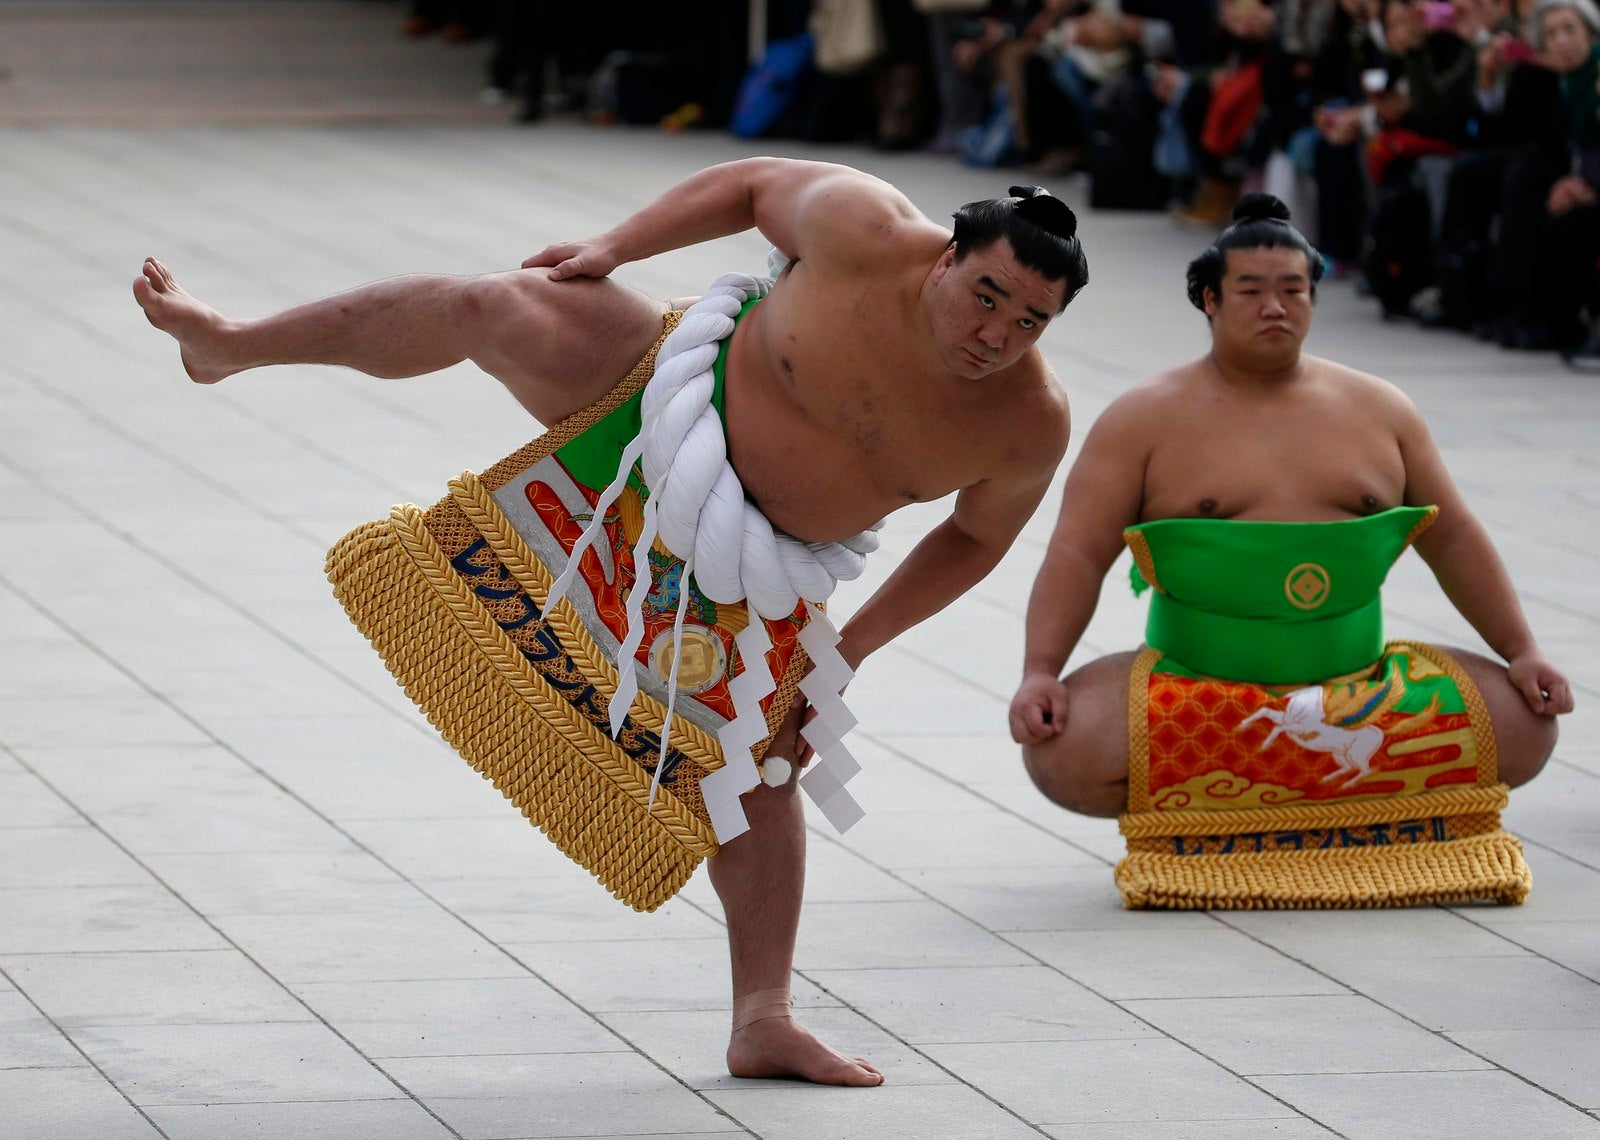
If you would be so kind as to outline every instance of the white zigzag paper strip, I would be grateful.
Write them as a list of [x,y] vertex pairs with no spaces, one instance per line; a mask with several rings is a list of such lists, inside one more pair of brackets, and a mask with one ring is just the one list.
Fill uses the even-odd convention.
[[802,686],[802,692],[820,694],[815,703],[816,715],[802,732],[820,758],[799,781],[830,823],[841,835],[862,818],[863,810],[843,786],[861,770],[859,764],[840,741],[857,722],[838,695],[855,675],[836,647],[840,637],[821,609],[807,601],[808,622],[798,636],[814,666]]

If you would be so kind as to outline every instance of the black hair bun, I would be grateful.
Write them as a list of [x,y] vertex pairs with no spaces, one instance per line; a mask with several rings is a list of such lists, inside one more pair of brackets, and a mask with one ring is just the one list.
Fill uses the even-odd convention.
[[1077,225],[1075,213],[1061,200],[1042,187],[1034,185],[1010,186],[1010,195],[1018,200],[1016,212],[1060,239],[1069,240],[1075,237]]
[[1270,220],[1289,222],[1291,217],[1290,210],[1284,202],[1275,196],[1264,192],[1252,192],[1241,197],[1231,214],[1235,222]]

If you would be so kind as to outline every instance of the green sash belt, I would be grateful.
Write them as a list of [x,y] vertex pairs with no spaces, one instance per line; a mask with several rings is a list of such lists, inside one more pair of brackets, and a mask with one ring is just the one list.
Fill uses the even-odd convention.
[[[601,420],[559,450],[558,457],[577,481],[588,488],[603,489],[616,477],[619,460],[624,450],[638,435],[642,426],[642,408],[643,388]],[[732,334],[720,343],[713,366],[714,388],[711,402],[726,430],[725,387],[725,366]],[[736,326],[764,298],[758,297],[745,302],[734,319]],[[637,490],[641,485],[636,473],[629,481]]]
[[1272,684],[1309,683],[1356,672],[1378,659],[1385,645],[1379,590],[1392,564],[1437,513],[1434,507],[1398,507],[1370,516],[1331,522],[1308,523],[1207,519],[1163,519],[1128,528],[1124,536],[1136,559],[1133,573],[1135,592],[1147,585],[1155,589],[1147,622],[1147,644],[1163,653],[1167,663],[1196,674],[1232,680]]
[[1352,611],[1319,619],[1277,622],[1217,614],[1158,593],[1152,597],[1147,622],[1147,643],[1188,668],[1208,676],[1277,684],[1317,681],[1358,671],[1378,659],[1385,645],[1380,597]]

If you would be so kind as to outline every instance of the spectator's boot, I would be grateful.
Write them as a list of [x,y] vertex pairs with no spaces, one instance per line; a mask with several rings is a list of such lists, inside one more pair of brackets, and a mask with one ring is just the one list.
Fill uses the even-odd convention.
[[1193,198],[1188,206],[1174,212],[1172,216],[1180,224],[1201,228],[1220,229],[1227,225],[1231,219],[1233,209],[1239,198],[1239,183],[1220,179],[1202,178],[1199,183]]

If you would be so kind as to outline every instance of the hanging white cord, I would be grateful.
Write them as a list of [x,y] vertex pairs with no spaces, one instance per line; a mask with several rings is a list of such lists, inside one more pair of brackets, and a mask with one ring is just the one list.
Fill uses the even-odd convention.
[[[651,785],[650,804],[667,754],[686,606],[693,582],[709,600],[725,604],[747,601],[752,625],[789,616],[800,603],[825,600],[840,580],[852,580],[864,570],[865,556],[879,546],[875,527],[840,543],[805,543],[777,531],[747,497],[729,461],[721,417],[712,403],[715,386],[713,367],[721,342],[731,335],[743,304],[770,291],[773,279],[729,273],[717,279],[698,302],[686,310],[658,351],[655,370],[642,395],[640,433],[622,452],[616,477],[602,492],[593,513],[546,597],[544,609],[548,614],[570,587],[583,554],[603,535],[604,517],[626,486],[636,462],[642,462],[646,499],[643,530],[634,548],[634,581],[625,605],[626,626],[618,656],[618,684],[609,706],[612,737],[617,737],[638,690],[636,654],[643,635],[642,606],[652,582],[647,554],[657,539],[683,564],[674,627],[666,722],[662,728],[660,757]],[[734,679],[735,721],[748,725],[752,698],[759,718],[759,701],[771,688],[750,697],[759,686],[739,685]],[[741,654],[744,669],[765,668],[764,651]],[[822,615],[808,605],[813,623]]]

